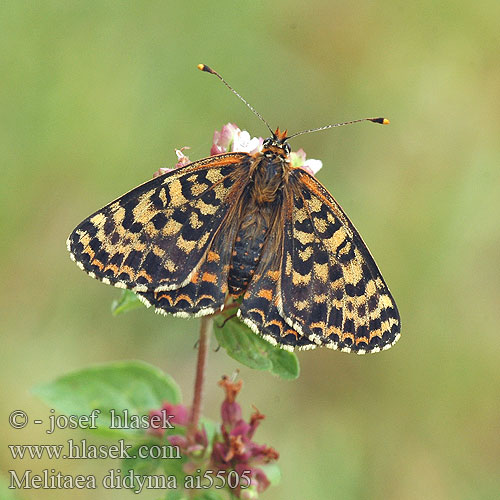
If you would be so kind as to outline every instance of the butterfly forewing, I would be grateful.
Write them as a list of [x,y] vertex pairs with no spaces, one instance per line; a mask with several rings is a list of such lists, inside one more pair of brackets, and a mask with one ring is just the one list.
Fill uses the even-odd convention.
[[293,208],[292,217],[285,220],[284,261],[281,288],[284,317],[300,332],[315,342],[331,348],[362,353],[381,350],[393,344],[399,337],[400,325],[397,307],[369,251],[351,222],[330,194],[316,179],[300,169],[295,169],[290,179],[289,196],[293,197]]
[[136,188],[109,204],[86,219],[73,231],[68,240],[68,247],[74,260],[90,275],[112,285],[144,292],[176,289],[188,284],[201,263],[226,216],[231,205],[228,201],[232,187],[241,175],[249,159],[246,153],[231,153],[201,160],[151,180]]

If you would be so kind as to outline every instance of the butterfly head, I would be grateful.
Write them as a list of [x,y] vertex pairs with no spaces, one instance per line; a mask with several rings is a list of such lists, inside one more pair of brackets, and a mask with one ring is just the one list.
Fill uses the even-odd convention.
[[263,145],[262,153],[266,156],[272,156],[277,155],[286,157],[290,154],[291,150],[290,146],[287,142],[287,130],[281,131],[278,126],[272,137],[270,137],[264,140]]

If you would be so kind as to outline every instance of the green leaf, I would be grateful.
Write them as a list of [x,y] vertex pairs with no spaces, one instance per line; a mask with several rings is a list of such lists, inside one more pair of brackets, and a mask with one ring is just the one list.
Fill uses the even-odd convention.
[[160,500],[188,500],[189,497],[188,497],[187,493],[181,490],[172,490],[167,493],[165,497],[161,497],[163,498]]
[[271,345],[261,339],[239,320],[235,318],[227,321],[222,328],[218,328],[215,324],[215,334],[218,342],[227,352],[229,356],[241,363],[253,369],[262,370],[271,370],[272,364],[268,357],[268,348],[266,344]]
[[[139,448],[144,447],[150,447],[151,445],[145,443],[141,443],[134,446],[127,451],[131,458],[126,458],[122,460],[122,475],[126,475],[132,468],[137,475],[153,475],[160,468],[160,463],[158,459],[154,459],[150,457],[145,458],[141,458],[138,456]],[[163,445],[159,443],[155,444],[159,446]]]
[[0,500],[15,500],[19,499],[19,496],[11,489],[9,489],[9,483],[6,478],[2,477],[0,477]]
[[101,413],[96,421],[98,429],[93,431],[99,434],[114,437],[136,437],[145,435],[145,429],[110,428],[111,420],[110,410],[114,410],[116,415],[124,416],[124,410],[128,410],[129,417],[147,415],[151,409],[160,408],[165,401],[177,404],[181,401],[181,394],[178,385],[171,377],[152,365],[139,361],[123,361],[113,363],[94,366],[65,375],[52,382],[34,387],[32,391],[51,407],[66,415],[88,415],[95,409],[99,409]]
[[114,316],[142,307],[145,305],[141,302],[136,294],[130,290],[124,289],[126,290],[122,290],[121,296],[117,299],[113,300],[111,307],[111,311]]
[[218,342],[227,352],[229,356],[243,364],[253,369],[262,370],[267,370],[276,375],[288,380],[296,379],[299,375],[299,365],[297,356],[293,353],[272,345],[250,330],[246,325],[236,318],[225,321],[225,323],[221,328],[215,327],[215,334]]
[[204,428],[207,435],[207,439],[209,444],[213,442],[215,435],[220,433],[220,424],[213,421],[205,417],[201,416],[200,419],[200,428]]
[[197,495],[193,497],[193,499],[200,500],[224,500],[225,497],[221,496],[219,493],[209,490],[211,491],[204,491]]
[[269,358],[273,366],[271,370],[274,374],[279,376],[284,379],[291,380],[298,378],[300,371],[299,363],[296,354],[276,347],[269,352]]

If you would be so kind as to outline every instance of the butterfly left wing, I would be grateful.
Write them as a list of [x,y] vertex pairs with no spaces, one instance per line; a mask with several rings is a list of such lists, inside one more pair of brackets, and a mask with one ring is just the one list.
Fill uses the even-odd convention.
[[176,289],[188,284],[195,273],[228,212],[235,183],[246,177],[249,160],[249,155],[245,153],[228,153],[198,161],[151,180],[132,190],[87,218],[73,231],[68,240],[68,246],[73,260],[90,275],[108,284],[143,292]]
[[163,314],[167,313],[182,317],[201,316],[212,314],[223,306],[228,292],[228,276],[233,247],[231,243],[235,240],[239,224],[238,216],[244,197],[242,196],[248,178],[242,178],[231,188],[234,192],[232,205],[217,232],[206,253],[201,259],[196,271],[190,278],[189,282],[182,287],[177,289],[160,291],[137,292],[138,298],[148,306],[154,306],[156,312]]

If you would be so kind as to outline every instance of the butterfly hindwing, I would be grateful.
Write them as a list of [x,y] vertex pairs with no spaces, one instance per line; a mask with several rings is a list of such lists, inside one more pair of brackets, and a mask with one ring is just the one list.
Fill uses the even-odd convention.
[[292,217],[285,219],[284,260],[281,281],[281,293],[284,317],[301,333],[318,343],[331,348],[361,353],[378,351],[391,346],[399,337],[400,323],[397,307],[369,251],[351,222],[327,190],[313,176],[297,168],[291,175],[287,197],[293,199]]
[[148,305],[154,306],[157,312],[168,313],[183,317],[204,315],[213,313],[223,305],[227,291],[227,276],[231,252],[229,247],[224,248],[223,239],[219,233],[215,238],[202,263],[191,277],[189,282],[181,288],[171,290],[144,292],[137,292],[138,296]]
[[228,290],[228,276],[232,253],[232,243],[235,239],[239,225],[238,212],[238,206],[241,202],[244,186],[247,182],[244,176],[231,189],[233,203],[221,225],[196,271],[190,278],[189,282],[181,288],[173,290],[142,292],[137,293],[140,299],[148,305],[154,306],[157,312],[168,313],[183,317],[196,316],[211,314],[223,306]]
[[281,297],[281,270],[283,259],[283,244],[284,240],[283,225],[285,214],[282,205],[276,207],[274,224],[269,233],[262,251],[262,255],[253,277],[243,297],[242,303],[238,312],[240,319],[255,332],[259,334],[269,342],[291,351],[296,347],[304,349],[310,349],[316,347],[315,343],[297,332],[291,325],[287,324],[281,312],[282,308]]
[[228,200],[232,187],[248,162],[249,155],[245,153],[228,153],[198,161],[153,179],[132,190],[87,218],[73,231],[68,240],[68,247],[74,260],[90,275],[115,286],[144,292],[176,289],[188,284],[206,254],[230,207]]

